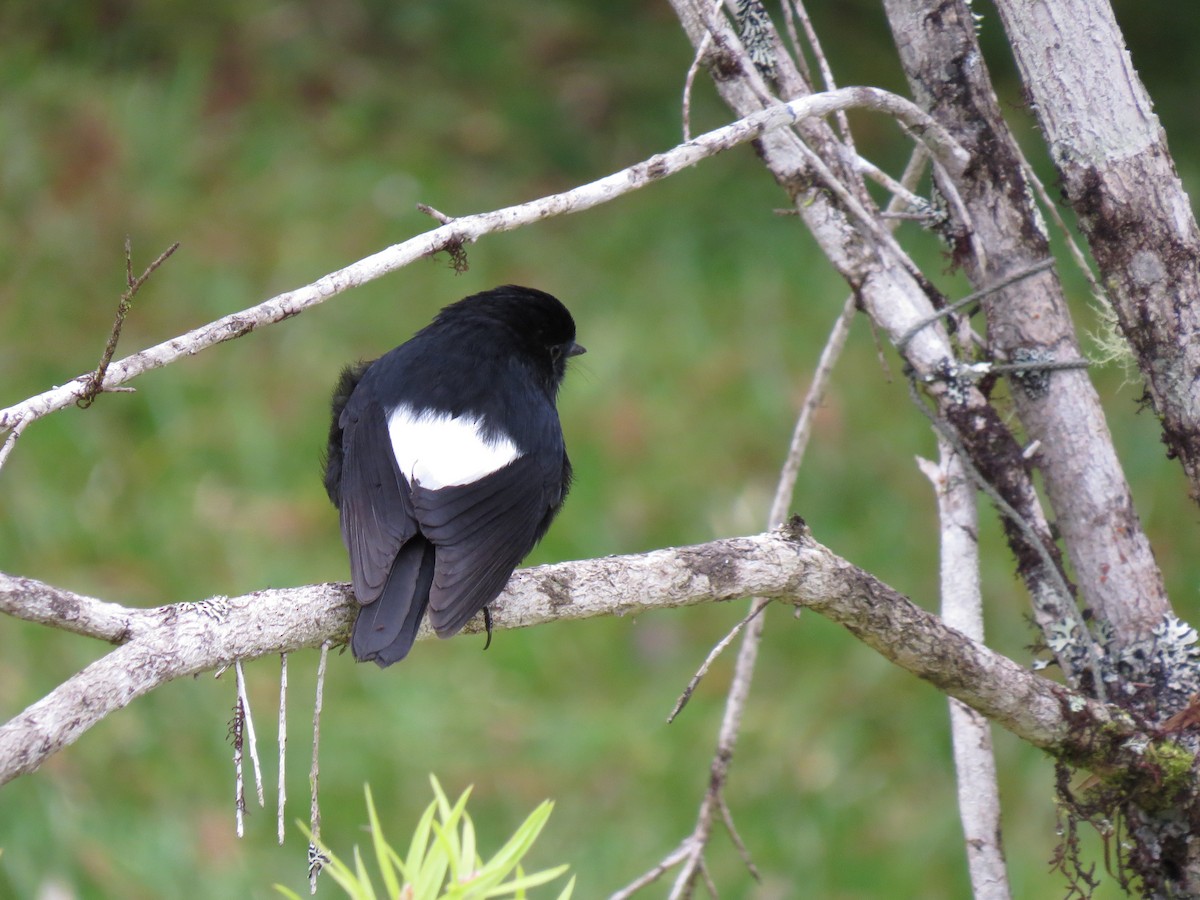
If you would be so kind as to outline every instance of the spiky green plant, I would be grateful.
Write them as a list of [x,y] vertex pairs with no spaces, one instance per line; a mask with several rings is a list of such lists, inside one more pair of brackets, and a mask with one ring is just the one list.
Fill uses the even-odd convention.
[[[353,850],[353,868],[338,857],[322,841],[315,842],[326,859],[323,870],[354,900],[482,900],[486,898],[527,898],[527,891],[555,880],[568,870],[567,864],[526,875],[521,864],[547,822],[554,806],[549,800],[538,805],[497,853],[485,862],[477,853],[474,824],[465,808],[472,789],[468,787],[452,805],[435,776],[429,776],[435,797],[421,816],[410,841],[407,856],[403,859],[385,837],[368,784],[365,789],[368,818],[376,864],[383,889],[380,894],[357,845]],[[559,894],[557,900],[570,900],[575,882],[573,876]],[[292,900],[302,900],[295,892],[277,883],[276,890]],[[301,823],[300,827],[312,841],[311,831]]]

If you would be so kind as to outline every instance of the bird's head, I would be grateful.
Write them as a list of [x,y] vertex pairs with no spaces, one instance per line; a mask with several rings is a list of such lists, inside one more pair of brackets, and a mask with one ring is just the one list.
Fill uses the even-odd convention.
[[505,285],[467,298],[445,308],[438,318],[474,318],[502,326],[515,342],[515,346],[523,358],[531,362],[542,377],[551,393],[556,392],[564,377],[568,359],[586,352],[584,347],[576,342],[575,322],[566,307],[554,296],[536,289],[513,285]]

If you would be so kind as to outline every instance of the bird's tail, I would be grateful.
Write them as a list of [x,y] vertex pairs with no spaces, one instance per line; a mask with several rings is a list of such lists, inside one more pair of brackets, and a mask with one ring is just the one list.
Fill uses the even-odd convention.
[[353,628],[351,646],[355,658],[360,661],[374,661],[382,668],[399,661],[407,655],[415,639],[427,605],[434,572],[434,545],[420,535],[416,535],[401,547],[380,596],[375,601],[361,608]]

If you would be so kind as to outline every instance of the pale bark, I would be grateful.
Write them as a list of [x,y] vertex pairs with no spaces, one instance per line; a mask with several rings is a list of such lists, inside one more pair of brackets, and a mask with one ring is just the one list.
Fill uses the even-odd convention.
[[[886,658],[1040,748],[1103,774],[1125,772],[1133,783],[1148,791],[1173,789],[1151,757],[1157,744],[1120,711],[1041,677],[949,627],[938,618],[813,540],[801,523],[793,523],[781,531],[623,557],[610,557],[539,567],[518,572],[493,607],[493,628],[504,629],[603,615],[623,615],[756,595],[807,607],[840,624]],[[80,596],[73,599],[98,626],[94,636],[113,640],[112,620],[128,619],[122,645],[92,664],[0,728],[0,784],[32,770],[106,716],[167,681],[248,660],[344,640],[356,609],[346,584],[320,584],[134,611]],[[36,582],[0,574],[0,612],[37,621],[44,613],[44,596],[70,597],[64,590],[42,588]],[[479,617],[463,630],[472,634],[483,628]]]
[[[1085,605],[1111,624],[1119,647],[1145,641],[1170,610],[1162,578],[1137,514],[1098,397],[1085,370],[1066,370],[1033,377],[1010,377],[1017,412],[1031,441],[1039,442],[1033,460],[1042,471],[1051,505]],[[969,150],[973,161],[956,185],[971,220],[957,223],[960,234],[972,227],[977,241],[958,241],[954,258],[979,287],[1048,257],[1048,241],[1012,136],[1003,119],[975,33],[975,22],[965,1],[884,0],[905,70],[916,99]],[[1050,271],[988,296],[982,303],[988,320],[988,349],[1000,362],[1027,359],[1079,359],[1082,355],[1057,274]],[[983,258],[973,248],[987,248]]]
[[[1011,896],[1003,848],[999,789],[990,723],[984,716],[952,697],[949,707],[959,809],[974,900],[1006,900]],[[939,442],[939,462],[918,459],[918,465],[933,485],[937,497],[940,540],[940,585],[942,620],[980,644],[985,639],[979,560],[976,490],[957,455],[943,442]]]
[[1077,215],[1113,305],[1121,331],[1133,349],[1154,407],[1161,417],[1167,452],[1178,456],[1190,482],[1193,499],[1200,501],[1200,302],[1200,233],[1187,195],[1183,189],[1147,91],[1134,68],[1109,2],[1102,0],[1055,0],[1051,2],[997,0],[996,6],[1060,178],[1063,193]]

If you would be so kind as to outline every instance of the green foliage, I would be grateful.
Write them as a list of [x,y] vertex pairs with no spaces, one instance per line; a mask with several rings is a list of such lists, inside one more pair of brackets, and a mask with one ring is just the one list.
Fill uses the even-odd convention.
[[[376,864],[387,900],[485,900],[489,898],[525,898],[528,891],[559,878],[568,870],[566,864],[525,875],[521,865],[550,817],[554,805],[548,800],[539,804],[495,855],[485,862],[476,852],[476,828],[465,808],[472,789],[466,789],[452,805],[435,776],[429,776],[436,799],[427,806],[414,831],[404,859],[385,838],[369,785],[365,790],[369,825]],[[354,900],[375,900],[379,896],[357,846],[354,850],[354,867],[350,867],[322,842],[318,846],[328,860],[322,869]],[[557,900],[570,900],[574,886],[573,877],[558,895]],[[275,889],[292,900],[301,900],[297,893],[278,884]],[[313,834],[301,823],[301,828],[311,840]]]

